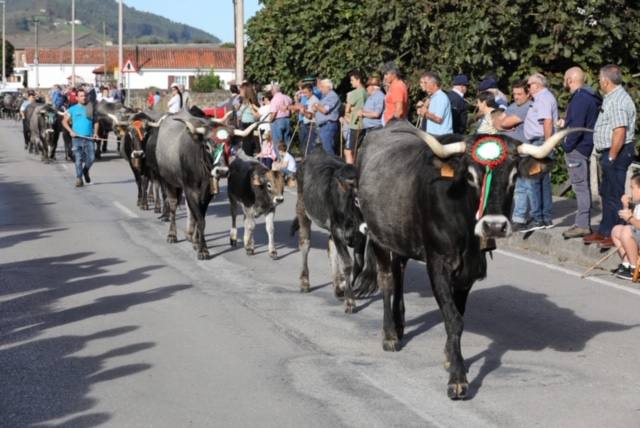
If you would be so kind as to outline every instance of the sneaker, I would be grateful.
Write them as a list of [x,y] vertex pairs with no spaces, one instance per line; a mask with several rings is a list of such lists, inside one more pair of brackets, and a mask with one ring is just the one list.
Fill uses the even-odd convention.
[[611,272],[611,273],[615,275],[619,272],[625,269],[625,266],[621,263],[615,268],[609,271]]
[[524,232],[527,226],[527,224],[519,222],[512,222],[512,231],[513,233]]
[[83,187],[84,182],[83,184],[82,178],[77,178],[75,183],[75,187]]
[[591,230],[588,228],[584,228],[574,225],[562,233],[562,235],[564,239],[580,238],[587,236],[591,234]]
[[544,224],[544,228],[546,229],[550,229],[556,226],[555,225],[552,221],[543,220],[545,221],[541,222]]
[[626,280],[632,280],[633,276],[633,271],[634,273],[635,268],[631,267],[624,267],[618,271],[615,275],[618,278]]
[[89,171],[86,167],[84,168],[83,169],[83,173],[84,179],[86,182],[87,183],[91,183],[91,180],[89,175]]

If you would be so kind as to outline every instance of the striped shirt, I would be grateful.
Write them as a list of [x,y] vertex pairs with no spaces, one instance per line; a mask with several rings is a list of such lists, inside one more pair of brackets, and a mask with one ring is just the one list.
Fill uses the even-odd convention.
[[602,107],[594,128],[594,146],[596,150],[604,150],[611,147],[613,130],[620,127],[626,127],[626,135],[625,144],[633,142],[635,135],[636,109],[632,99],[622,86],[618,87],[604,96]]

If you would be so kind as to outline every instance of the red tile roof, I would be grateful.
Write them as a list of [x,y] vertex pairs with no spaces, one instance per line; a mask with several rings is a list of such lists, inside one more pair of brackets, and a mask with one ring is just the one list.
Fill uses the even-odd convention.
[[[235,68],[235,50],[231,48],[221,48],[217,47],[192,45],[158,46],[127,46],[123,47],[124,55],[124,62],[130,59],[140,69],[231,69]],[[39,50],[39,64],[71,64],[71,48],[44,48]],[[76,65],[103,65],[104,57],[103,48],[76,48],[75,57]],[[110,45],[106,50],[107,69],[113,69],[118,64],[118,48]],[[27,64],[33,64],[35,49],[29,48],[25,50]]]

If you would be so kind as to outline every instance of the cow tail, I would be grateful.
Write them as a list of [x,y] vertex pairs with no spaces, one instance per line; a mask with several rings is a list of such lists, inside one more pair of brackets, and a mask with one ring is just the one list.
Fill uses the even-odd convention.
[[293,221],[290,228],[290,236],[293,237],[300,228],[299,220],[297,216]]
[[354,249],[361,252],[363,262],[362,269],[359,273],[357,273],[353,281],[352,288],[354,295],[358,298],[368,297],[373,294],[378,290],[377,277],[377,265],[372,242],[369,236],[367,234],[364,248]]

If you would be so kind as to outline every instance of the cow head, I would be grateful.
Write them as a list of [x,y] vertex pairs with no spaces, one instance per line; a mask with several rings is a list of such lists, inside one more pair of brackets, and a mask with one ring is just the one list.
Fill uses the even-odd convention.
[[46,105],[39,110],[38,113],[40,116],[41,122],[41,131],[44,136],[42,137],[52,141],[54,137],[55,133],[59,128],[61,121],[61,117],[63,114],[55,110],[52,106]]
[[346,164],[344,166],[336,170],[333,176],[333,183],[335,186],[335,191],[333,195],[334,202],[337,209],[333,214],[344,217],[341,219],[335,219],[336,224],[344,224],[344,230],[340,231],[345,234],[344,239],[352,246],[357,232],[366,235],[366,225],[359,207],[359,203],[357,191],[357,171],[354,165]]
[[494,238],[508,237],[512,232],[510,220],[515,182],[518,177],[532,178],[548,172],[554,163],[548,157],[556,145],[572,132],[588,132],[592,130],[581,128],[565,129],[555,134],[539,146],[522,143],[505,135],[475,135],[461,141],[443,144],[435,138],[421,131],[417,131],[418,135],[432,150],[435,155],[434,164],[440,171],[441,177],[455,181],[458,188],[471,189],[472,203],[476,208],[474,232],[484,245]]
[[264,204],[274,208],[284,201],[284,175],[279,171],[268,170],[260,165],[254,169],[251,175],[251,185],[256,196],[256,202],[260,204]]
[[141,168],[145,153],[144,145],[145,141],[145,134],[147,130],[147,124],[142,120],[133,120],[129,126],[127,132],[132,144],[131,159],[132,167],[138,170]]

